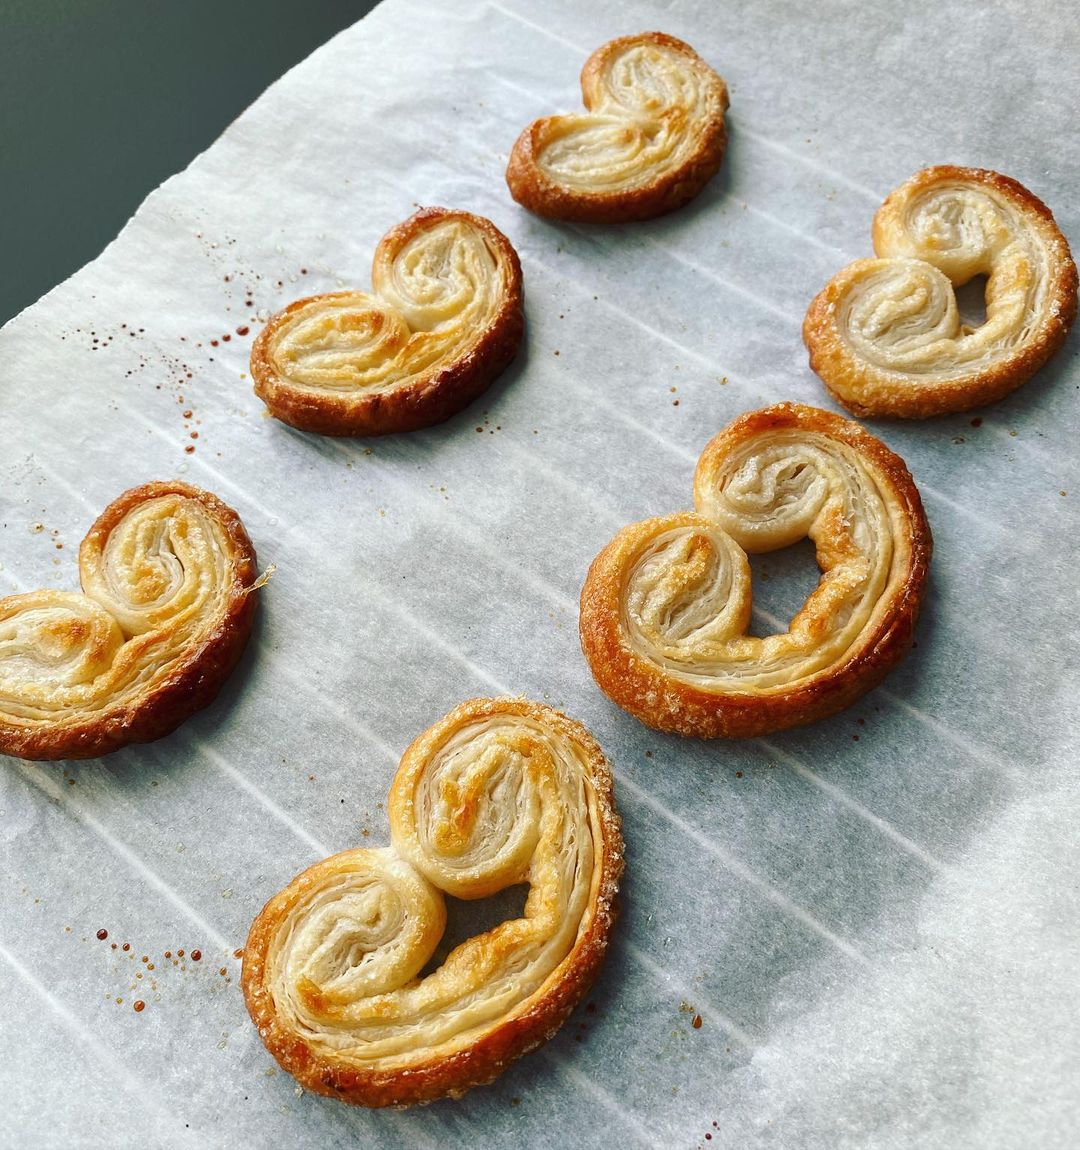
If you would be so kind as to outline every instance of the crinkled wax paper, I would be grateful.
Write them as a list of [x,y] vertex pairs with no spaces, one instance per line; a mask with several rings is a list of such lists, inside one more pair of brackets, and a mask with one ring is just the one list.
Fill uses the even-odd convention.
[[[264,565],[277,564],[248,653],[217,702],[164,740],[82,764],[2,762],[1,1141],[13,1146],[355,1146],[1068,1147],[1080,1128],[1077,533],[1080,388],[1076,336],[1030,384],[985,412],[874,428],[913,468],[936,534],[932,586],[916,648],[880,689],[832,720],[760,741],[700,743],[658,736],[604,700],[578,651],[576,600],[589,560],[622,524],[689,506],[693,464],[702,445],[737,413],[785,398],[833,407],[808,367],[799,327],[809,299],[841,265],[870,253],[871,215],[887,191],[928,163],[976,164],[1012,174],[1045,199],[1074,243],[1080,242],[1078,24],[1069,4],[859,3],[442,3],[390,0],[280,80],[189,168],[158,189],[104,254],[4,328],[0,345],[0,592],[77,585],[76,548],[93,517],[125,487],[177,475],[217,492],[241,513]],[[621,920],[602,979],[555,1040],[464,1100],[403,1112],[369,1112],[301,1092],[264,1051],[241,1002],[237,950],[256,911],[300,869],[334,850],[387,840],[384,796],[399,754],[414,736],[464,697],[506,691],[552,702],[588,725],[614,762],[629,854]],[[251,339],[269,313],[301,294],[367,284],[374,244],[419,203],[487,214],[517,245],[526,278],[528,345],[491,391],[451,423],[397,439],[333,442],[265,419],[246,374]],[[534,219],[510,201],[502,176],[512,141],[533,117],[579,107],[578,72],[588,52],[613,36],[657,27],[688,40],[731,84],[730,148],[720,175],[684,210],[645,225],[589,229]],[[816,577],[807,544],[754,562],[761,611],[789,617]]]

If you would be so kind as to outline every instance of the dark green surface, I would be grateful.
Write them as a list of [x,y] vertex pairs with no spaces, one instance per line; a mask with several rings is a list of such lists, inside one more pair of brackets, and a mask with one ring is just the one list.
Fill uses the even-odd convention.
[[325,0],[263,0],[255,5],[190,0],[139,3],[133,0],[0,0],[0,218],[3,222],[3,274],[0,278],[0,324],[16,314],[100,252],[154,187],[189,163],[269,84],[337,32],[360,19],[374,3]]

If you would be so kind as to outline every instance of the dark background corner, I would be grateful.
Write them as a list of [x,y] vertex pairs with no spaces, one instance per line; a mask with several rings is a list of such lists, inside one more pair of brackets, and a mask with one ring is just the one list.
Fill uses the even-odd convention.
[[0,280],[0,325],[94,257],[112,240],[149,192],[206,148],[269,84],[335,34],[363,17],[375,3],[338,0],[264,0],[256,6],[196,0],[174,3],[151,0],[0,0],[0,215],[5,231],[3,276]]

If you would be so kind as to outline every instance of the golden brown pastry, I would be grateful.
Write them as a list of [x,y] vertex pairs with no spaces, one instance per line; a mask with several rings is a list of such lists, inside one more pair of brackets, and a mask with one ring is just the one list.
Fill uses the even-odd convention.
[[158,482],[128,490],[104,510],[81,543],[79,561],[83,593],[43,590],[0,599],[0,753],[31,759],[83,759],[163,736],[212,700],[244,650],[256,605],[255,551],[237,514],[213,495],[186,484]]
[[[812,367],[835,397],[857,415],[918,418],[966,410],[996,401],[1028,380],[1062,344],[1077,313],[1077,272],[1067,243],[1048,208],[1017,181],[988,170],[941,166],[922,170],[888,196],[873,219],[873,244],[879,258],[855,261],[836,275],[810,305],[802,328]],[[986,275],[986,322],[972,329],[960,319],[954,288],[981,274]]]
[[523,131],[512,149],[506,177],[513,199],[540,216],[595,223],[610,223],[647,219],[675,209],[695,196],[720,167],[726,146],[724,115],[729,103],[725,82],[684,41],[656,32],[616,38],[590,55],[580,77],[586,113],[537,119]]
[[466,212],[428,207],[391,229],[377,245],[372,266],[372,292],[342,291],[297,300],[272,317],[253,345],[250,364],[255,390],[276,418],[303,430],[338,436],[369,436],[411,431],[448,419],[481,394],[514,358],[524,330],[522,275],[519,260],[509,241],[490,221]]
[[[608,947],[624,854],[610,770],[598,745],[582,726],[547,706],[506,698],[465,702],[417,738],[403,756],[388,797],[392,847],[344,851],[310,867],[270,901],[254,921],[245,949],[242,981],[249,1012],[271,1054],[307,1089],[373,1108],[428,1102],[492,1081],[514,1060],[553,1036],[591,984]],[[523,915],[457,945],[438,967],[425,974],[447,920],[443,895],[475,900],[522,882],[530,885]]]
[[[583,650],[599,686],[613,701],[651,727],[692,737],[749,737],[814,721],[839,711],[881,681],[908,648],[925,587],[933,541],[918,492],[902,460],[855,423],[814,407],[785,403],[740,416],[705,447],[697,465],[694,487],[696,509],[634,524],[622,530],[593,561],[581,594],[580,631]],[[784,633],[758,639],[747,635],[752,603],[750,567],[745,554],[771,551],[805,538],[813,540],[823,577]]]

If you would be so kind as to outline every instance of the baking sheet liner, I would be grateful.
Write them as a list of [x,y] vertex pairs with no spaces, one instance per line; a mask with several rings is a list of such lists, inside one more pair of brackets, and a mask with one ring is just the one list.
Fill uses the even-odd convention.
[[[0,593],[77,585],[76,547],[96,513],[131,484],[179,476],[214,491],[240,511],[264,564],[277,564],[247,655],[216,703],[162,741],[82,764],[2,763],[0,801],[5,897],[0,943],[2,1144],[17,1145],[545,1145],[1067,1147],[1080,1123],[1080,1040],[1077,734],[1078,391],[1077,337],[1030,384],[992,409],[925,423],[871,425],[913,468],[936,534],[931,593],[915,649],[884,686],[835,719],[760,741],[699,743],[655,735],[601,697],[578,650],[576,600],[589,560],[622,524],[690,506],[692,467],[703,444],[737,413],[784,398],[833,407],[808,367],[798,331],[809,298],[846,262],[869,254],[872,211],[891,188],[930,162],[972,163],[1013,174],[1051,204],[1066,235],[1080,240],[1077,17],[1067,5],[844,4],[423,3],[389,0],[273,85],[203,156],[151,195],[109,249],[0,332]],[[599,984],[553,1042],[461,1102],[376,1114],[301,1092],[268,1056],[243,1010],[235,953],[261,904],[311,861],[342,848],[387,840],[384,798],[398,755],[417,733],[464,697],[506,691],[553,703],[587,724],[615,764],[628,849],[622,920]],[[487,214],[518,247],[526,277],[527,346],[489,393],[449,424],[404,437],[343,443],[293,431],[265,417],[246,376],[251,340],[268,314],[300,294],[368,284],[373,247],[389,226],[431,203]],[[730,149],[720,174],[688,208],[646,225],[598,228],[543,222],[515,206],[502,183],[509,146],[532,117],[578,107],[577,75],[587,53],[611,36],[657,27],[689,40],[731,85]],[[816,576],[808,544],[755,560],[756,626],[792,614]]]

